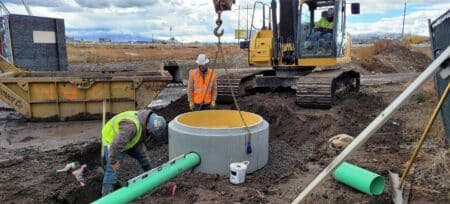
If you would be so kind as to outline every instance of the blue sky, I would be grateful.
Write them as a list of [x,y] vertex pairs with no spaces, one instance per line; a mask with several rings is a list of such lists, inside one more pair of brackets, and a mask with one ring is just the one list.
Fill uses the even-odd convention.
[[[197,41],[214,41],[215,39],[212,33],[215,23],[215,14],[211,0],[194,0],[190,1],[182,0],[27,0],[34,15],[61,18],[65,19],[67,35],[75,37],[108,35],[113,36],[135,36],[139,39],[150,39],[152,35],[162,39],[170,39],[170,27],[172,27],[172,35],[177,39],[184,42]],[[361,14],[348,16],[347,29],[352,35],[372,33],[400,33],[401,29],[404,0],[358,0],[361,4]],[[450,8],[450,0],[408,0],[405,31],[412,34],[427,35],[427,22],[429,18],[434,19]],[[225,33],[222,40],[229,41],[234,41],[234,31],[237,27],[238,17],[238,11],[234,10],[223,14]],[[3,0],[7,8],[13,13],[27,14],[20,0]],[[256,0],[236,0],[235,10],[240,5],[252,5]],[[241,20],[241,25],[246,23]],[[263,0],[269,3],[270,0]]]

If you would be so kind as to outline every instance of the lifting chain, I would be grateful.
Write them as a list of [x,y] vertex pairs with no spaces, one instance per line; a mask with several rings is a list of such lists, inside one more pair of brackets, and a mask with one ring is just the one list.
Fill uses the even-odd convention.
[[[252,153],[251,140],[252,135],[247,123],[244,118],[240,109],[240,107],[236,98],[236,96],[232,87],[231,79],[231,75],[229,74],[228,69],[224,66],[225,73],[233,100],[235,106],[243,123],[244,124],[248,134],[246,145],[246,151],[247,155]],[[216,23],[217,27],[214,30],[214,34],[217,38],[218,39],[217,44],[217,48],[215,56],[213,63],[213,71],[216,67],[217,63],[217,61],[220,54],[222,66],[223,65],[225,65],[225,60],[224,54],[221,42],[221,37],[224,33],[224,32],[223,28],[219,33],[218,31],[220,27],[222,24],[221,15],[221,11],[219,11],[218,13],[217,11],[218,17]]]

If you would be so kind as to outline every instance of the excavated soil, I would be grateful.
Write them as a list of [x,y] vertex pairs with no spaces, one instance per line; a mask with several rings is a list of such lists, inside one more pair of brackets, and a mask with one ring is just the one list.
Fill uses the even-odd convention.
[[[338,134],[345,133],[356,137],[405,87],[403,83],[379,86],[363,87],[361,93],[341,99],[336,106],[328,110],[300,108],[295,103],[295,95],[291,91],[259,93],[238,99],[241,109],[259,114],[270,123],[269,161],[265,167],[247,176],[246,183],[239,185],[232,185],[226,176],[210,175],[190,171],[162,185],[146,195],[136,200],[135,203],[290,203],[321,170],[325,168],[340,151],[329,147],[328,139]],[[91,121],[56,123],[35,123],[23,120],[11,108],[0,109],[0,203],[88,203],[100,197],[101,185],[103,173],[100,167],[100,146],[99,135],[101,128],[101,121]],[[408,160],[411,147],[419,137],[425,122],[421,119],[429,115],[436,100],[434,95],[425,95],[426,101],[420,104],[413,99],[390,120],[361,148],[346,161],[377,173],[384,177],[387,182],[382,196],[368,196],[338,182],[330,177],[307,198],[306,203],[391,203],[391,187],[388,178],[388,171],[401,172],[403,163]],[[438,182],[448,178],[450,167],[445,145],[435,135],[424,147],[423,156],[419,158],[415,174],[417,178],[413,183],[418,187],[412,191],[412,201],[419,203],[450,203],[448,182]],[[380,52],[370,60],[379,61],[382,65],[370,62],[365,67],[368,71],[389,72],[420,71],[430,61],[402,48],[395,48]],[[148,154],[154,167],[168,161],[167,131],[162,137],[152,139],[148,145]],[[88,166],[84,176],[87,185],[82,188],[71,174],[56,174],[56,170],[73,161],[77,161]],[[182,113],[189,111],[186,95],[156,112],[170,120]],[[119,172],[119,187],[129,179],[143,172],[137,162],[126,158]],[[233,105],[219,105],[218,109],[231,109]],[[392,55],[391,64],[386,64],[383,59]],[[174,196],[172,190],[176,184],[176,191]],[[400,71],[393,67],[403,67]],[[393,56],[402,57],[394,60]]]
[[[261,93],[241,98],[239,102],[242,110],[254,112],[264,117],[270,124],[270,139],[269,162],[265,167],[247,176],[246,183],[238,186],[230,184],[227,177],[191,172],[186,172],[135,201],[137,203],[189,203],[200,202],[209,203],[213,202],[224,203],[234,202],[247,203],[288,203],[340,152],[329,147],[327,140],[336,134],[345,133],[356,136],[387,104],[382,97],[367,90],[359,94],[342,99],[338,105],[329,110],[305,109],[295,105],[293,93],[289,92],[275,93]],[[86,203],[97,199],[100,195],[102,175],[99,156],[100,146],[98,142],[71,143],[55,150],[40,150],[35,148],[9,149],[2,149],[0,165],[0,201],[10,203]],[[400,147],[403,119],[396,118],[389,122],[362,148],[353,156],[348,161],[378,173],[387,179],[388,170],[399,172],[401,163],[407,160],[408,151]],[[380,197],[368,196],[337,182],[329,177],[326,182],[308,198],[308,202],[321,203],[350,203],[354,202],[383,203],[390,202],[389,182],[387,180],[385,191]],[[155,167],[168,160],[167,137],[161,137],[150,141],[148,153]],[[55,170],[72,161],[88,164],[88,170],[85,174],[86,186],[81,188],[73,176],[68,174],[56,174]],[[183,97],[157,112],[170,120],[180,113],[188,111],[186,97]],[[136,161],[127,158],[119,172],[120,184],[142,172]],[[172,197],[172,189],[175,184],[177,188],[176,193]],[[219,106],[219,108],[232,108],[229,106]]]
[[368,48],[372,53],[367,56],[357,56],[357,61],[361,66],[364,69],[370,72],[380,73],[391,73],[414,72],[421,72],[431,63],[431,59],[423,53],[412,50],[402,43],[396,41],[384,40],[376,43],[372,46]]

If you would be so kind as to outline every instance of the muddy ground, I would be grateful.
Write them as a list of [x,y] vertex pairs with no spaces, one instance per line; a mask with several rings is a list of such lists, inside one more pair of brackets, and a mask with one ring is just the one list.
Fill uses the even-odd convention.
[[[328,139],[337,134],[344,133],[357,136],[410,82],[374,83],[375,79],[368,77],[373,83],[364,83],[360,93],[341,99],[336,106],[328,110],[306,109],[296,106],[293,92],[289,91],[260,93],[238,99],[242,110],[258,113],[270,123],[270,137],[269,162],[265,167],[247,176],[246,183],[238,186],[230,184],[227,177],[203,174],[192,171],[184,173],[180,176],[162,185],[150,193],[136,200],[135,203],[290,203],[306,186],[340,151],[329,147]],[[100,167],[100,139],[101,121],[50,122],[28,122],[14,111],[0,104],[0,134],[0,203],[87,203],[100,197],[102,173]],[[415,143],[418,139],[436,102],[433,84],[431,80],[361,148],[352,156],[347,161],[382,175],[386,181],[386,188],[381,196],[368,196],[338,182],[330,177],[308,198],[306,203],[391,203],[390,183],[388,179],[388,170],[400,173]],[[434,127],[417,160],[410,200],[414,203],[450,203],[450,151],[443,141],[443,131],[438,122]],[[167,134],[162,137],[153,139],[148,145],[148,153],[154,167],[168,160]],[[88,166],[88,170],[85,174],[86,186],[81,188],[72,175],[54,173],[58,169],[62,169],[67,163],[77,161]],[[184,96],[157,112],[170,121],[177,115],[188,111],[186,96]],[[142,172],[138,164],[134,160],[127,158],[119,172],[120,184]],[[219,109],[231,109],[232,105],[219,105]],[[178,190],[172,197],[172,188],[176,184]]]
[[[270,153],[268,165],[248,176],[245,184],[239,186],[231,185],[226,177],[189,172],[163,185],[147,195],[137,200],[136,203],[209,203],[213,202],[226,203],[231,202],[254,203],[288,203],[340,152],[328,147],[328,138],[340,133],[356,135],[404,88],[404,84],[392,84],[388,85],[364,87],[361,93],[341,100],[338,105],[329,110],[305,109],[296,106],[292,92],[272,93],[261,93],[240,99],[241,109],[261,114],[270,124]],[[1,139],[10,138],[2,143],[0,162],[0,201],[10,203],[84,203],[94,200],[100,196],[102,174],[99,170],[100,160],[100,145],[99,141],[100,121],[84,121],[72,123],[31,123],[24,121],[11,110],[2,110],[10,115],[1,122],[2,127]],[[409,125],[411,112],[422,119],[429,115],[429,109],[435,101],[433,95],[424,90],[426,101],[418,104],[414,98],[363,147],[347,161],[378,173],[388,179],[388,170],[400,172],[402,164],[407,160],[411,145],[417,140],[424,124]],[[449,181],[439,180],[440,175],[444,175],[448,162],[431,170],[435,156],[446,150],[436,132],[425,145],[424,153],[417,163],[416,175],[425,176],[416,180],[416,190],[413,189],[412,201],[439,203],[449,202]],[[368,196],[328,178],[326,182],[308,198],[308,203],[389,203],[391,194],[389,181],[387,179],[384,193],[380,196]],[[87,184],[84,188],[79,186],[72,175],[58,174],[54,172],[73,160],[88,164],[88,170],[85,175]],[[167,138],[154,139],[149,145],[149,154],[154,167],[168,160]],[[183,97],[158,112],[170,120],[180,113],[187,112],[187,98]],[[122,183],[140,173],[139,164],[128,158],[119,173]],[[69,136],[78,138],[62,143],[52,142]],[[178,191],[173,197],[171,190],[175,183]],[[435,180],[429,182],[431,174]],[[218,108],[231,108],[228,106],[221,106]]]

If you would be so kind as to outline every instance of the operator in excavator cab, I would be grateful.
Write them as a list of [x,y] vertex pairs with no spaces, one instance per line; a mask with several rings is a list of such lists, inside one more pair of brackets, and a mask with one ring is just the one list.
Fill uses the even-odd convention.
[[123,159],[127,154],[138,161],[145,172],[151,169],[150,161],[146,151],[145,141],[149,141],[150,135],[157,136],[161,135],[166,128],[166,123],[165,119],[148,109],[144,109],[137,111],[126,111],[116,115],[105,124],[102,130],[102,144],[104,152],[102,152],[105,160],[106,160],[105,172],[103,180],[102,197],[110,193],[114,190],[114,186],[117,182],[117,172],[121,166]]
[[190,70],[189,77],[187,92],[190,110],[192,111],[207,110],[215,107],[216,103],[217,93],[217,88],[216,73],[214,70],[208,69],[208,65],[209,61],[205,54],[199,54],[196,62],[199,68]]
[[320,39],[322,39],[326,41],[331,41],[333,37],[333,22],[334,12],[333,8],[329,8],[328,11],[323,11],[326,12],[326,16],[324,15],[325,13],[322,13],[322,18],[316,23],[315,27],[315,31],[311,35],[311,40],[313,41],[317,41]]

